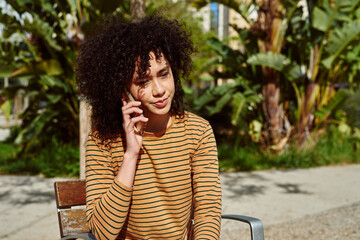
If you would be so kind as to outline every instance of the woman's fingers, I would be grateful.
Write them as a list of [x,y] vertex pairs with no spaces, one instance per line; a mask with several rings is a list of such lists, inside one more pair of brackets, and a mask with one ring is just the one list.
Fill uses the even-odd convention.
[[142,109],[138,107],[141,105],[141,102],[134,101],[127,103],[127,102],[123,100],[122,114],[123,114],[124,121],[126,121],[130,119],[132,114],[142,114]]
[[133,101],[127,102],[124,100],[122,100],[123,106],[124,107],[131,107],[135,106],[139,107],[141,104],[141,102],[139,101]]
[[122,110],[123,118],[124,122],[123,122],[125,130],[130,130],[130,131],[135,129],[138,133],[142,134],[144,126],[148,120],[147,118],[142,115],[143,111],[140,107],[141,106],[141,102],[137,101],[125,102],[127,101],[123,100],[123,105]]
[[142,136],[144,128],[148,120],[149,119],[141,115],[136,117],[131,118],[128,127],[131,129],[135,129],[137,133],[141,134]]

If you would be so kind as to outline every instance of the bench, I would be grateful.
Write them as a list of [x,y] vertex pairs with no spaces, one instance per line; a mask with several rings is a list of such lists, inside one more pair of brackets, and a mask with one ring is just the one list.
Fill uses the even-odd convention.
[[[57,210],[60,230],[60,235],[62,240],[79,239],[95,239],[88,226],[86,219],[86,185],[85,180],[70,180],[66,181],[58,181],[54,183]],[[222,215],[222,218],[244,222],[250,225],[251,235],[251,240],[264,240],[264,234],[262,220],[246,216],[238,215]]]

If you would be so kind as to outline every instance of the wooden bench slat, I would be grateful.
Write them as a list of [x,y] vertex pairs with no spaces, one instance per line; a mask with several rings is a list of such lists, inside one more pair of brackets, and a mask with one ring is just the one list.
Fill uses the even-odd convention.
[[67,209],[63,210],[59,210],[59,217],[61,221],[62,229],[62,235],[61,237],[82,233],[89,233],[90,231],[88,224],[86,220],[86,210],[84,209]]
[[69,181],[63,181],[55,182],[54,184],[56,196],[56,203],[58,208],[68,208],[72,206],[85,205],[86,203],[86,194],[85,190],[86,188],[86,184],[84,180],[73,180]]
[[[86,220],[86,185],[85,180],[72,180],[70,181],[54,182],[56,201],[58,212],[59,223],[60,229],[60,233],[62,240],[76,239],[78,238],[95,240],[95,237],[91,233]],[[263,226],[261,220],[245,216],[235,215],[222,215],[222,218],[232,219],[248,223],[251,228],[251,240],[264,240]],[[74,207],[81,206],[84,208],[70,208],[76,206]]]

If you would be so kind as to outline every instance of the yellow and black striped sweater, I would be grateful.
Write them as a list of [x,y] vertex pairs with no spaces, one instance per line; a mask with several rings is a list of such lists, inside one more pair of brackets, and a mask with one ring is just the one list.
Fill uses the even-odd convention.
[[[121,165],[124,152],[125,139],[120,137],[114,141],[102,144],[94,132],[89,134],[86,153],[86,184],[87,206],[87,218],[91,230],[97,239],[219,239],[220,232],[221,196],[221,189],[219,176],[216,144],[212,129],[207,120],[187,112],[183,117],[173,117],[171,125],[164,132],[155,134],[144,132],[141,154],[137,169],[133,188],[128,188],[115,179]],[[191,216],[193,207],[194,221],[192,225]]]

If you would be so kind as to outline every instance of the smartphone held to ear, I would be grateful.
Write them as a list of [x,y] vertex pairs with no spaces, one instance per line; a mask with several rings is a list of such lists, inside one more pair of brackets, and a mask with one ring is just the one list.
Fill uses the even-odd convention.
[[[135,124],[135,127],[138,132],[142,135],[144,131],[145,127],[145,123],[141,122],[139,122]],[[127,95],[129,101],[136,101],[131,93],[128,90],[126,91]],[[143,116],[143,114],[137,114],[139,115],[135,115],[138,116]]]

